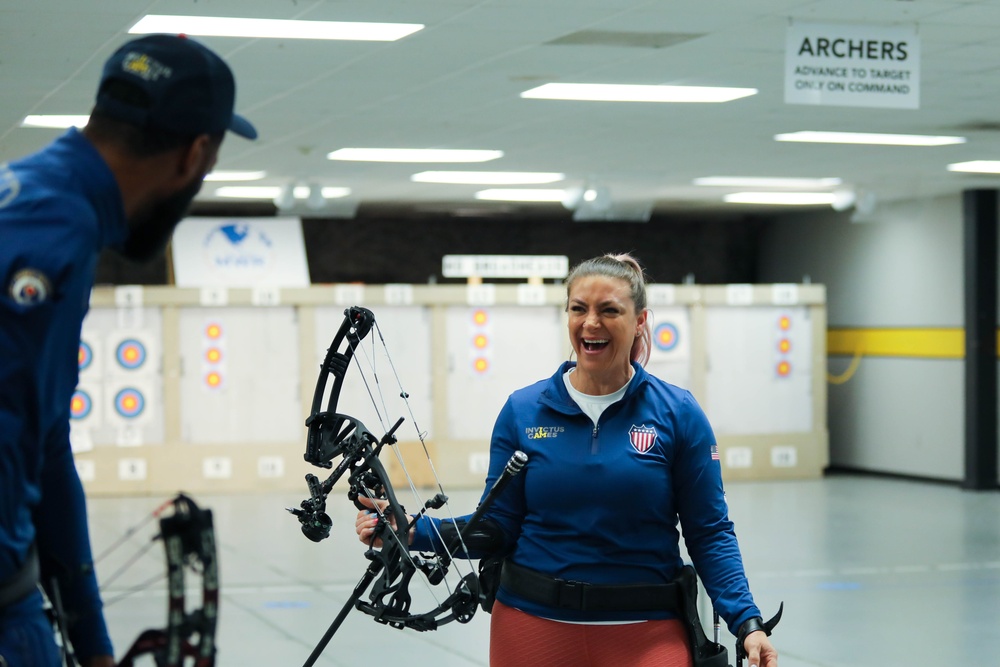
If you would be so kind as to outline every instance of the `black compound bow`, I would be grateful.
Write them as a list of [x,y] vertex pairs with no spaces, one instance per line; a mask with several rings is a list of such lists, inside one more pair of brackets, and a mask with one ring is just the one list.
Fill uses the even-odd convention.
[[[437,537],[447,548],[444,553],[410,553],[409,531],[428,510],[444,508],[448,500],[428,454],[424,433],[418,428],[408,403],[409,394],[402,388],[372,311],[358,306],[345,309],[345,317],[328,350],[320,370],[309,418],[305,460],[319,468],[334,469],[323,482],[313,474],[305,475],[310,494],[297,508],[288,508],[300,521],[303,534],[317,542],[329,536],[332,522],[326,511],[326,500],[336,483],[347,474],[348,496],[360,510],[370,510],[358,500],[362,497],[370,499],[378,520],[374,534],[382,543],[381,548],[367,550],[368,568],[342,610],[303,666],[312,667],[353,607],[392,627],[428,631],[455,620],[463,624],[471,620],[480,601],[479,579],[473,568],[454,585],[446,580],[455,553],[469,554],[464,538],[505,483],[522,469],[527,459],[519,452],[463,529],[446,541],[438,532]],[[426,456],[437,485],[438,494],[421,504],[420,512],[411,517],[400,502],[379,456],[385,447],[395,450],[396,432],[406,419],[400,417],[391,427],[387,426],[387,411],[376,402],[371,382],[361,374],[386,433],[377,438],[358,418],[336,412],[342,388],[351,361],[363,341],[374,329],[377,333]],[[438,605],[424,613],[411,612],[410,584],[419,570]],[[444,582],[449,594],[439,601],[432,588]],[[416,487],[397,450],[397,458],[415,496]],[[330,377],[334,378],[325,410],[323,400]],[[372,589],[366,601],[361,598],[370,584]],[[376,376],[373,381],[380,397]]]
[[[150,654],[157,667],[214,667],[216,650],[215,640],[219,598],[219,578],[212,510],[199,508],[191,498],[182,493],[154,510],[147,520],[158,519],[160,531],[147,545],[147,549],[157,542],[162,542],[165,551],[168,604],[166,626],[162,629],[150,629],[142,632],[118,663],[116,667],[132,667],[138,658]],[[186,596],[186,573],[201,577],[201,607],[188,610]],[[99,560],[122,544],[139,527],[135,527],[94,561]],[[105,581],[105,588],[134,562],[134,558]],[[128,595],[132,590],[106,602],[107,606]]]

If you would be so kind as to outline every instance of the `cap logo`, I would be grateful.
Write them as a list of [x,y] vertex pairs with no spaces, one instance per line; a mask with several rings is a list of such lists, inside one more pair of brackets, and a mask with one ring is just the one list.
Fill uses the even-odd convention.
[[9,286],[9,296],[18,304],[24,306],[35,306],[44,303],[48,298],[51,291],[51,284],[45,275],[35,269],[23,269],[14,274]]
[[172,69],[164,65],[146,54],[135,52],[130,52],[124,56],[122,64],[123,71],[141,78],[146,81],[150,81],[154,82],[161,78],[169,78],[172,74]]
[[648,452],[655,444],[657,437],[657,433],[655,429],[644,424],[640,426],[632,425],[629,431],[630,442],[634,449],[641,454]]

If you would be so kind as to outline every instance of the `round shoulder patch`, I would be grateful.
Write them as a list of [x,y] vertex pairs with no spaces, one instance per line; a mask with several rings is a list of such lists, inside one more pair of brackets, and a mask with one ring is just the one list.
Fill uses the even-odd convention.
[[44,303],[51,294],[51,284],[47,277],[38,270],[28,268],[17,271],[10,282],[8,292],[11,298],[17,303],[24,306],[32,306]]

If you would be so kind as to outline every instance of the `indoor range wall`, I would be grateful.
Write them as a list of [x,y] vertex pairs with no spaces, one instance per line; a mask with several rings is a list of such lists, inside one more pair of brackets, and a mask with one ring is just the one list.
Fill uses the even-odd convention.
[[[474,285],[338,284],[296,289],[186,289],[162,286],[96,287],[82,332],[80,385],[73,402],[72,442],[84,487],[92,494],[159,494],[180,489],[191,492],[305,491],[304,475],[317,470],[303,461],[307,418],[313,399],[319,367],[347,306],[362,305],[373,310],[381,332],[367,336],[345,380],[338,411],[358,417],[378,438],[400,417],[416,419],[398,430],[399,449],[417,486],[434,482],[417,435],[422,432],[439,478],[450,487],[478,488],[484,484],[493,421],[511,391],[551,375],[570,354],[565,326],[565,287],[541,284]],[[654,347],[648,368],[662,378],[691,390],[705,409],[717,435],[725,479],[817,478],[829,462],[826,416],[826,299],[823,285],[652,285],[648,292],[654,316]],[[392,476],[401,479],[400,465],[389,455]],[[373,409],[368,388],[380,398]]]
[[881,204],[865,222],[852,222],[850,213],[805,214],[782,218],[765,226],[760,241],[759,277],[765,281],[801,281],[805,275],[827,286],[829,323],[829,393],[831,465],[835,467],[958,481],[963,477],[964,454],[963,231],[962,201],[959,196]]

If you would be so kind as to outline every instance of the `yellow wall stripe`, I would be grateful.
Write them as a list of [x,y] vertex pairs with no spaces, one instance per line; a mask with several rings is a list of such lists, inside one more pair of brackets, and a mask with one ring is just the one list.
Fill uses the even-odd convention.
[[962,328],[829,328],[827,334],[827,355],[870,356],[949,359],[962,359],[965,355],[964,340],[965,332]]

